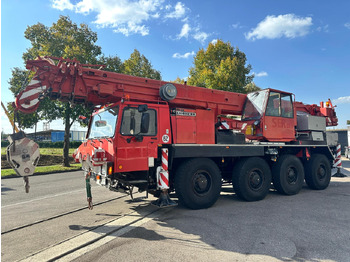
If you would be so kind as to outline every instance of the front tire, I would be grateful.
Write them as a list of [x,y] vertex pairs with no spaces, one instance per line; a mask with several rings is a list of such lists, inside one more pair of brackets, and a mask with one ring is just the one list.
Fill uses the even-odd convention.
[[304,179],[304,168],[302,163],[299,158],[293,155],[283,155],[278,159],[276,164],[272,166],[273,183],[275,188],[279,193],[287,195],[294,195],[298,193],[301,189],[303,185]]
[[330,163],[327,157],[321,154],[314,154],[313,156],[312,154],[310,161],[305,164],[305,180],[307,184],[311,189],[318,190],[322,190],[328,187],[329,184],[331,179],[331,168]]
[[220,195],[221,189],[221,174],[219,169],[215,163],[211,159],[205,158],[196,158],[183,162],[177,171],[175,178],[175,190],[179,200],[179,203],[191,209],[198,209],[207,208],[213,205],[217,200]]
[[264,199],[268,193],[271,185],[271,172],[269,166],[264,159],[257,157],[253,157],[240,160],[241,161],[234,166],[232,178],[234,190],[239,197],[247,201],[258,201]]

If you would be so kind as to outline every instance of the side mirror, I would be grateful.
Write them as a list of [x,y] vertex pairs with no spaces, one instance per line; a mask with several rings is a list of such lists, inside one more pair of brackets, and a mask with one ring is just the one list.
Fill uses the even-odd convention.
[[138,108],[138,112],[143,113],[141,112],[145,112],[149,109],[148,108],[147,104],[143,105],[139,105]]
[[142,114],[141,123],[141,133],[148,133],[149,129],[150,117],[149,113],[144,113]]
[[104,120],[99,120],[95,122],[95,126],[98,127],[105,127],[107,124],[108,123]]

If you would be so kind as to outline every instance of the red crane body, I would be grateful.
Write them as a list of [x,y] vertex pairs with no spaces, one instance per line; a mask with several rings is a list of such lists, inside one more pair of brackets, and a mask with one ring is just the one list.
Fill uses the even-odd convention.
[[[45,57],[27,61],[27,68],[36,72],[28,87],[17,96],[15,104],[19,111],[30,113],[38,109],[41,98],[45,96],[74,104],[81,103],[96,107],[90,119],[87,140],[74,153],[75,160],[81,162],[86,173],[92,173],[99,184],[107,186],[112,190],[124,190],[131,194],[134,186],[152,193],[159,191],[163,192],[157,206],[169,205],[168,190],[176,190],[179,197],[179,201],[191,208],[201,208],[210,206],[215,202],[218,196],[216,183],[222,178],[231,181],[231,176],[227,177],[228,171],[240,158],[257,157],[275,161],[283,147],[273,145],[277,143],[288,144],[289,150],[299,157],[307,156],[311,151],[302,144],[307,144],[311,147],[317,142],[328,157],[332,158],[325,140],[316,141],[314,137],[324,136],[325,127],[337,125],[337,120],[333,106],[327,102],[325,107],[295,102],[291,93],[270,89],[244,94],[209,89],[125,75],[101,70],[95,65],[84,65],[75,60]],[[202,163],[199,168],[203,169],[210,164],[212,170],[221,169],[220,178],[208,171],[191,175],[195,197],[179,182],[188,179],[175,172],[192,168],[198,162]],[[299,114],[315,116],[317,124],[324,122],[324,129],[303,128],[299,123]],[[254,173],[251,179],[257,188],[262,180],[259,173]],[[216,187],[215,192],[202,203],[198,196],[204,196]],[[257,144],[247,142],[254,140]],[[264,181],[268,183],[268,177]]]

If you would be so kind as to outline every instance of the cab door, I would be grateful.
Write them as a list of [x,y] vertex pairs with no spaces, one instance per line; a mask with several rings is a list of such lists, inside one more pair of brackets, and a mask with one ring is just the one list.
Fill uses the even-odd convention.
[[295,129],[296,123],[295,110],[293,106],[292,94],[288,93],[284,93],[274,90],[270,90],[268,99],[263,120],[263,135],[268,141],[283,142],[291,141],[295,140]]
[[157,114],[158,112],[157,108],[151,108],[145,107],[143,108],[137,105],[128,105],[123,108],[121,115],[121,119],[117,150],[117,172],[147,171],[154,163],[154,159],[157,158],[157,149],[158,133]]

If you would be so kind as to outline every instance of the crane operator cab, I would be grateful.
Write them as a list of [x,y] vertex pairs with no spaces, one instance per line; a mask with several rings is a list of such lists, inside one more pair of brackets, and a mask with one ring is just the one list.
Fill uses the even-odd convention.
[[246,123],[244,127],[245,134],[248,139],[263,141],[280,141],[287,142],[295,140],[295,135],[296,117],[292,94],[271,89],[267,89],[260,91],[254,92],[247,95],[247,99],[244,108],[242,116],[242,121]]

